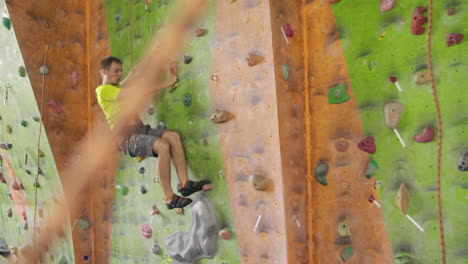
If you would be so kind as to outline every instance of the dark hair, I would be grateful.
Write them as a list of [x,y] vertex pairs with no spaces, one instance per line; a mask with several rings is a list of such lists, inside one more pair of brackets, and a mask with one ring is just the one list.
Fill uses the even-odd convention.
[[108,70],[113,62],[115,62],[122,65],[124,63],[120,59],[116,57],[108,56],[101,61],[100,65],[100,69],[104,69]]

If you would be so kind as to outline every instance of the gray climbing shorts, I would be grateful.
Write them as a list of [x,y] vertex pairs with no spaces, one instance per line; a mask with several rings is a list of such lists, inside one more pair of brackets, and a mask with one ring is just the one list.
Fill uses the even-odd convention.
[[153,152],[153,146],[156,140],[162,137],[166,129],[162,128],[154,129],[149,126],[150,125],[146,125],[136,129],[131,133],[129,135],[122,145],[122,151],[127,155],[134,157],[141,156],[148,157],[159,157],[156,153]]

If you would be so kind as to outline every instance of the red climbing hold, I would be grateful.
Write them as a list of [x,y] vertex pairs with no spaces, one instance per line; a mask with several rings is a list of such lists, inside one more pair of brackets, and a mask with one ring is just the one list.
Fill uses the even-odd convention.
[[152,237],[152,231],[151,227],[147,224],[143,224],[141,227],[141,234],[144,238],[149,239]]
[[362,150],[371,154],[374,154],[376,151],[376,147],[374,138],[371,136],[369,136],[359,143],[358,144],[358,148]]
[[428,125],[421,134],[416,135],[413,137],[414,141],[421,143],[424,143],[429,142],[433,140],[435,135],[434,128],[430,125]]
[[393,8],[395,1],[396,0],[381,0],[380,5],[380,11],[383,12],[393,9]]
[[446,37],[446,43],[448,47],[459,44],[464,38],[464,34],[447,34]]
[[373,203],[375,201],[375,197],[371,194],[368,199],[368,202]]
[[396,83],[397,82],[397,78],[393,76],[389,77],[389,79],[392,83]]
[[427,17],[426,17],[422,14],[427,11],[427,9],[423,7],[416,7],[414,11],[413,12],[412,18],[411,29],[412,34],[419,35],[423,34],[425,32],[425,28],[422,26],[428,21]]
[[290,24],[285,24],[284,26],[283,24],[283,29],[284,31],[286,36],[290,38],[292,38],[294,35],[294,31],[292,29]]

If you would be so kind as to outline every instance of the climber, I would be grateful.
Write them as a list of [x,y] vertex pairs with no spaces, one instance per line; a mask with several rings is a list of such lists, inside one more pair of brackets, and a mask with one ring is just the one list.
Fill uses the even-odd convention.
[[[190,204],[192,200],[188,198],[184,198],[196,192],[203,190],[204,185],[210,184],[208,181],[192,181],[188,179],[187,167],[185,155],[180,136],[177,132],[168,130],[161,128],[154,129],[148,125],[144,125],[139,117],[136,117],[126,125],[125,134],[117,137],[120,138],[116,143],[125,154],[134,157],[158,157],[158,168],[159,176],[165,197],[164,198],[168,209],[182,208]],[[119,100],[124,96],[121,92],[120,85],[128,79],[128,77],[121,82],[123,61],[115,57],[106,57],[101,61],[100,70],[102,80],[102,84],[96,90],[98,102],[104,113],[111,129],[114,127],[119,110]],[[171,186],[170,163],[171,157],[175,166],[179,181],[177,190],[184,196],[183,198],[173,193]],[[176,71],[172,69],[167,82],[161,85],[162,89],[176,85],[178,80]]]

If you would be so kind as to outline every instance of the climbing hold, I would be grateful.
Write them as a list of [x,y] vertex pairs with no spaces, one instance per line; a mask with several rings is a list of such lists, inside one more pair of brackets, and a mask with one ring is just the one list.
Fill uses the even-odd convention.
[[294,36],[294,32],[291,27],[291,25],[287,23],[288,24],[284,24],[283,27],[284,32],[287,37],[292,38]]
[[13,133],[12,132],[12,127],[9,125],[7,125],[6,128],[6,132],[9,134]]
[[193,58],[191,56],[185,55],[184,56],[184,63],[186,64],[190,64],[192,62]]
[[206,34],[207,30],[202,28],[200,28],[195,31],[195,35],[198,37],[202,37],[203,36]]
[[27,215],[25,211],[22,211],[21,214],[23,218],[24,221],[28,220],[27,219]]
[[21,126],[26,127],[28,126],[28,122],[25,120],[23,120],[20,122]]
[[148,110],[148,115],[153,115],[155,112],[155,110],[153,106],[151,106]]
[[220,123],[228,121],[229,117],[229,115],[227,111],[221,110],[217,110],[211,115],[210,120],[214,123]]
[[383,183],[382,181],[376,181],[374,185],[374,189],[379,190]]
[[0,254],[2,257],[7,258],[9,257],[11,253],[10,248],[7,243],[5,239],[1,237],[0,238]]
[[366,138],[357,145],[359,149],[360,149],[371,154],[373,154],[376,152],[376,148],[375,141],[373,137],[374,136],[369,136]]
[[160,214],[161,212],[156,205],[155,206],[154,204],[150,210],[150,215]]
[[5,184],[6,184],[6,180],[2,173],[0,171],[0,182],[4,183]]
[[11,208],[8,208],[7,211],[7,216],[11,218],[13,213],[13,212]]
[[161,248],[158,244],[154,244],[151,249],[152,253],[155,254],[159,254],[161,250]]
[[406,252],[400,252],[396,254],[395,255],[394,260],[394,264],[415,264],[415,263],[411,254]]
[[257,54],[251,53],[250,52],[246,58],[246,60],[249,66],[251,66],[251,67],[261,63],[264,60],[263,57]]
[[11,28],[11,22],[10,18],[9,18],[5,16],[3,16],[2,21],[3,24],[5,28],[7,28],[9,31]]
[[453,8],[448,8],[447,10],[447,14],[450,16],[452,16],[456,14],[457,9],[452,7]]
[[29,227],[27,222],[25,222],[23,226],[24,231],[25,230],[28,230]]
[[329,167],[328,163],[324,162],[320,162],[314,170],[314,175],[316,180],[321,184],[325,186],[329,185],[328,184],[326,176],[327,176],[328,171]]
[[413,137],[413,140],[417,142],[422,143],[429,142],[433,140],[435,135],[434,128],[430,125],[428,125],[421,134],[418,134]]
[[430,81],[430,76],[428,72],[424,71],[420,71],[415,73],[415,80],[416,84],[424,84]]
[[188,107],[189,106],[192,104],[192,95],[189,93],[188,93],[184,95],[184,97],[183,101],[184,105]]
[[20,182],[20,188],[21,190],[25,190],[25,188],[22,182]]
[[368,165],[368,167],[365,174],[366,178],[368,179],[372,178],[373,175],[378,167],[378,166],[377,162],[373,159],[371,159]]
[[40,118],[36,116],[33,116],[32,118],[35,122],[39,122],[40,120]]
[[59,261],[58,264],[68,264],[68,258],[66,256],[62,256]]
[[395,1],[396,0],[381,0],[380,5],[380,11],[383,12],[393,9],[393,8]]
[[339,140],[335,142],[335,147],[337,151],[341,152],[345,152],[347,151],[349,147],[349,143],[347,141],[341,140]]
[[347,93],[346,88],[346,84],[344,83],[340,84],[340,85],[330,88],[328,94],[329,103],[332,104],[338,104],[343,103],[349,100],[351,98],[350,97]]
[[21,77],[25,77],[27,73],[26,70],[27,69],[23,66],[20,66],[18,70],[18,72]]
[[56,113],[60,113],[64,110],[53,100],[50,100],[48,104],[50,108],[51,107]]
[[44,157],[45,155],[39,148],[38,153],[39,158],[40,157]]
[[342,258],[343,262],[345,262],[353,255],[353,251],[352,247],[348,246],[344,248],[343,248],[341,252],[341,260]]
[[403,214],[407,215],[407,212],[409,204],[409,193],[405,183],[401,183],[400,186],[400,188],[395,198],[397,206],[400,208],[403,213]]
[[184,209],[182,208],[176,208],[176,213],[179,215],[184,215]]
[[126,196],[128,194],[129,190],[129,188],[127,186],[123,185],[116,185],[115,188],[117,190],[122,194],[120,195]]
[[288,80],[289,79],[290,67],[287,65],[282,65],[282,69],[283,77],[284,80]]
[[144,185],[140,185],[140,190],[141,194],[146,194],[147,192],[147,190],[145,186]]
[[384,109],[385,113],[385,118],[387,126],[391,129],[396,129],[400,119],[402,113],[404,108],[402,104],[398,102],[390,102],[386,104],[385,105]]
[[75,222],[80,228],[84,231],[88,230],[90,226],[90,222],[88,220],[82,219],[76,219]]
[[115,20],[118,21],[120,20],[120,14],[116,14],[114,17]]
[[47,75],[49,74],[49,70],[48,66],[44,65],[40,66],[39,70],[39,74],[42,75]]
[[8,143],[2,143],[1,145],[0,143],[0,148],[3,149],[7,150],[12,148],[12,144]]
[[220,231],[219,232],[219,237],[220,237],[225,240],[229,240],[231,238],[231,234],[230,230],[229,230],[225,228],[226,229],[224,229]]
[[267,189],[271,182],[271,179],[267,178],[263,176],[258,173],[255,173],[249,177],[249,181],[252,186],[257,190],[259,191],[263,191]]
[[219,79],[219,77],[217,73],[213,73],[211,76],[211,80],[214,81],[218,81]]
[[447,34],[446,37],[446,43],[448,47],[459,44],[464,38],[464,34]]
[[29,169],[25,169],[25,173],[29,174],[27,175],[32,175],[31,171]]
[[338,225],[338,233],[340,237],[346,237],[351,236],[350,228],[348,224],[349,223],[344,222],[340,222]]
[[73,71],[71,75],[73,87],[73,89],[77,89],[78,87],[79,80],[78,73],[77,71]]
[[427,11],[427,9],[423,7],[416,7],[414,11],[413,12],[412,17],[411,30],[412,34],[419,35],[423,34],[425,32],[425,28],[422,26],[429,20],[425,17],[424,17],[423,13]]
[[144,238],[149,239],[152,237],[152,231],[151,227],[147,224],[143,224],[141,227],[141,234]]
[[139,172],[139,174],[144,174],[145,172],[145,168],[144,167],[140,167]]
[[12,189],[18,191],[20,190],[20,185],[15,179],[12,184]]
[[468,152],[461,152],[458,159],[458,170],[461,171],[468,171]]

